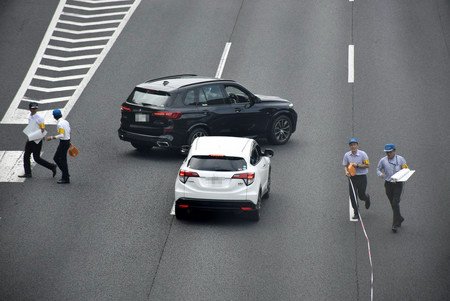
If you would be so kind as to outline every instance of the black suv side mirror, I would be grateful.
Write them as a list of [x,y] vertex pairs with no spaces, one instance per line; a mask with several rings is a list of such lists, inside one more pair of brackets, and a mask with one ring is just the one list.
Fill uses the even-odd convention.
[[188,155],[190,149],[190,145],[182,145],[181,148],[181,154],[184,155]]
[[270,158],[274,156],[274,151],[271,149],[266,149],[264,150],[262,155]]

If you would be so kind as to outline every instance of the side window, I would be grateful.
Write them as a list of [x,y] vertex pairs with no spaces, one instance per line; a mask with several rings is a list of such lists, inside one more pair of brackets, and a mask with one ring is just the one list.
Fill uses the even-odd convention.
[[229,85],[231,86],[225,86],[225,90],[227,95],[227,97],[231,103],[248,103],[249,101],[249,95],[244,91],[239,88],[239,87]]
[[259,146],[257,146],[253,148],[250,159],[250,163],[253,165],[257,165],[260,160],[260,150]]
[[207,102],[206,96],[203,90],[204,89],[199,89],[199,100],[198,102],[200,106],[206,106],[208,105]]
[[219,105],[224,104],[224,96],[220,85],[208,85],[201,88],[203,92],[206,100],[206,104],[209,106],[210,105]]
[[195,90],[192,89],[187,91],[183,102],[184,102],[185,105],[190,106],[194,106],[196,105],[195,100]]

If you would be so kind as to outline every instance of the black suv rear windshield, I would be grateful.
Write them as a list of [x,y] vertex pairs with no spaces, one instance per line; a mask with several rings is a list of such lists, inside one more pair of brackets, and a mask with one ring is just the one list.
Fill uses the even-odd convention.
[[135,88],[135,89],[128,98],[127,102],[143,105],[148,105],[161,107],[165,107],[170,99],[170,95],[166,92],[154,90],[145,89],[141,88]]
[[213,171],[239,171],[246,170],[247,166],[246,162],[243,158],[235,157],[226,157],[204,156],[192,156],[188,164],[188,167],[198,170]]

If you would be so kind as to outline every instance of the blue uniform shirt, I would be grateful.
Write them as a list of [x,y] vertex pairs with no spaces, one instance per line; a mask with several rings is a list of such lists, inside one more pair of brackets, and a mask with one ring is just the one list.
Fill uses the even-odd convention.
[[391,177],[397,172],[404,168],[408,168],[406,161],[403,157],[399,155],[395,155],[392,159],[388,159],[388,157],[386,156],[380,159],[380,160],[377,167],[377,175],[381,177],[384,172],[384,177],[385,181],[390,181]]
[[[350,151],[349,151],[344,155],[343,162],[342,164],[347,167],[349,163],[364,164],[369,164],[369,160],[368,156],[365,152],[361,150],[357,150],[356,154],[354,154]],[[364,175],[368,173],[368,168],[358,168],[360,167],[356,168],[356,175]]]

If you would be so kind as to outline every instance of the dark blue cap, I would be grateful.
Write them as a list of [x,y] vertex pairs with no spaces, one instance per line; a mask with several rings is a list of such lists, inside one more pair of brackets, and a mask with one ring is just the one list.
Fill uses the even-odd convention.
[[54,109],[52,113],[54,117],[55,118],[61,118],[62,116],[61,110],[57,109],[55,109],[55,111]]
[[396,148],[395,149],[395,144],[386,144],[384,148],[384,152],[390,152],[395,150]]
[[349,144],[353,143],[357,143],[358,145],[358,139],[353,137],[349,140]]

